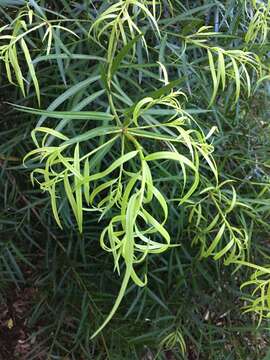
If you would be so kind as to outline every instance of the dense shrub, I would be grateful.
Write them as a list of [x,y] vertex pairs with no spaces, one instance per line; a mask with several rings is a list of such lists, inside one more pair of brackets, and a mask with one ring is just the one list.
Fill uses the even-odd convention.
[[[28,257],[20,253],[18,241],[11,242],[14,250],[4,247],[10,254],[11,264],[20,275],[19,283],[24,281],[20,266],[37,266],[39,275],[31,279],[37,287],[41,287],[40,298],[30,320],[34,324],[51,312],[50,321],[56,321],[56,330],[49,344],[51,354],[67,353],[78,348],[89,358],[102,358],[103,352],[90,348],[98,340],[90,341],[104,328],[110,332],[110,320],[115,317],[125,328],[121,333],[137,334],[135,342],[149,344],[158,339],[158,357],[166,356],[165,348],[175,352],[175,357],[200,353],[200,341],[192,336],[186,321],[197,323],[193,303],[189,303],[189,298],[199,296],[206,289],[223,291],[221,285],[227,281],[237,294],[237,310],[255,314],[254,321],[260,324],[270,313],[269,249],[265,240],[269,235],[269,161],[267,157],[269,128],[265,105],[268,99],[268,30],[270,3],[256,0],[219,2],[147,1],[127,0],[115,1],[1,1],[0,42],[2,81],[14,97],[8,111],[16,114],[14,131],[6,121],[2,134],[7,139],[1,150],[4,163],[12,162],[17,150],[24,158],[13,171],[24,175],[30,173],[35,191],[24,185],[30,196],[23,195],[26,208],[37,219],[26,230],[19,226],[24,238],[31,238],[32,250]],[[34,230],[38,223],[48,234],[40,238],[27,234],[30,229]],[[2,229],[6,234],[9,221],[21,222],[7,213]],[[154,324],[146,336],[148,312]],[[137,324],[125,329],[130,317],[137,318]],[[34,259],[39,247],[46,261]],[[110,303],[112,308],[102,323],[100,312],[106,312]],[[120,305],[127,313],[127,320],[117,313]],[[205,294],[202,307],[206,311],[209,300]],[[5,205],[11,193],[7,189],[3,197]],[[197,284],[196,271],[202,276],[201,284]],[[109,359],[106,341],[102,335],[104,349]],[[161,308],[152,315],[155,302]],[[61,331],[67,339],[57,340]],[[118,347],[113,335],[110,345]],[[18,193],[13,180],[13,197]],[[192,343],[186,350],[185,337]],[[27,124],[22,129],[19,118]],[[62,329],[64,322],[71,332]],[[70,320],[63,321],[70,311]],[[14,91],[7,83],[17,86]],[[121,288],[116,296],[115,287]],[[22,138],[26,145],[21,149]]]

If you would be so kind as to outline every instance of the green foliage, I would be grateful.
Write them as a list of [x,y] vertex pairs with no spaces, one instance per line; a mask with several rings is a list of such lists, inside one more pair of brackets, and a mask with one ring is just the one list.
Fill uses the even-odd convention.
[[[204,258],[212,258],[219,269],[224,265],[239,272],[244,268],[256,270],[250,279],[243,279],[241,290],[252,287],[251,296],[238,292],[245,301],[244,312],[259,313],[259,322],[269,315],[269,278],[268,257],[263,249],[257,266],[256,230],[268,235],[269,162],[252,142],[255,135],[267,150],[268,143],[263,129],[258,135],[260,124],[253,124],[252,97],[264,97],[268,87],[268,41],[269,3],[258,1],[228,1],[226,5],[213,3],[185,5],[180,1],[123,1],[70,3],[50,1],[50,7],[43,1],[26,1],[10,16],[6,13],[0,29],[0,57],[7,82],[17,86],[26,99],[14,106],[21,116],[37,122],[31,132],[34,147],[24,150],[24,165],[31,170],[31,182],[42,190],[45,204],[51,203],[51,212],[62,233],[71,228],[76,239],[70,240],[71,247],[75,246],[83,268],[87,265],[90,249],[84,243],[88,237],[99,240],[100,248],[112,255],[113,263],[107,267],[123,275],[118,295],[115,300],[109,297],[109,304],[115,303],[107,317],[94,333],[85,320],[86,307],[93,305],[87,283],[73,265],[68,265],[67,273],[72,272],[83,290],[82,317],[76,328],[76,348],[83,331],[93,338],[114,318],[131,290],[138,286],[137,295],[132,300],[127,314],[137,313],[140,319],[147,296],[158,303],[166,314],[168,307],[162,290],[166,266],[169,275],[176,280],[174,271],[180,271],[181,282],[188,282],[187,263],[204,264]],[[170,349],[183,357],[187,351],[185,337],[191,338],[177,314],[159,340],[159,355]],[[201,273],[214,286],[208,268]],[[157,293],[150,290],[153,279],[159,283]],[[71,249],[64,246],[64,257],[69,259]],[[73,284],[66,302],[73,302]],[[49,248],[46,257],[56,256]],[[98,301],[106,303],[106,294]],[[100,271],[104,262],[109,261],[102,257]],[[54,336],[51,353],[57,340]],[[40,108],[34,106],[35,97]]]

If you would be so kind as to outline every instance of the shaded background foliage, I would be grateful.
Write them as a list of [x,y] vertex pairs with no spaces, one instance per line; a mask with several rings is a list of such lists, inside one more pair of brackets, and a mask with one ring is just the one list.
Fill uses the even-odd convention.
[[[98,239],[107,219],[98,222],[96,217],[90,215],[85,218],[83,234],[79,234],[66,200],[62,206],[63,230],[58,229],[52,216],[48,194],[32,187],[29,180],[29,169],[22,167],[22,158],[34,147],[29,133],[36,126],[37,116],[17,112],[6,101],[37,108],[36,98],[32,87],[23,100],[19,89],[9,85],[1,62],[1,126],[0,163],[1,167],[0,266],[1,306],[9,305],[8,314],[1,319],[3,340],[12,343],[11,348],[4,346],[2,357],[36,359],[106,359],[182,359],[262,359],[267,352],[268,323],[265,319],[257,329],[258,318],[251,314],[242,315],[240,310],[251,293],[245,288],[240,291],[239,286],[248,279],[247,268],[241,268],[234,274],[235,266],[224,267],[221,260],[200,259],[197,246],[191,246],[195,224],[188,225],[188,207],[170,208],[172,213],[166,224],[176,243],[181,243],[181,248],[173,248],[161,255],[150,255],[144,267],[148,270],[149,284],[142,289],[131,284],[117,313],[99,337],[89,342],[90,337],[109,311],[122,281],[112,272],[113,261],[108,254],[101,252]],[[250,238],[249,253],[250,262],[266,265],[269,258],[269,136],[268,104],[269,90],[267,82],[262,82],[254,95],[247,99],[242,92],[235,107],[233,103],[234,82],[230,80],[228,88],[218,95],[210,110],[208,106],[212,95],[211,74],[204,69],[208,66],[207,55],[194,47],[179,59],[178,54],[184,49],[170,32],[188,35],[205,24],[214,26],[227,35],[218,39],[219,45],[225,47],[233,46],[242,48],[248,22],[243,2],[234,1],[206,3],[175,1],[174,14],[170,15],[170,2],[164,2],[163,17],[158,21],[167,33],[166,43],[157,41],[156,34],[146,32],[150,56],[149,60],[139,44],[136,50],[138,64],[129,65],[130,58],[124,60],[118,76],[129,97],[135,99],[146,88],[153,90],[161,87],[158,59],[166,65],[170,80],[182,79],[177,86],[189,95],[187,107],[206,132],[213,126],[218,126],[219,132],[214,136],[215,156],[221,180],[232,179],[240,201],[250,206],[234,213],[231,223],[242,224],[247,230]],[[56,30],[52,53],[56,55],[56,60],[45,61],[46,47],[38,36],[32,40],[38,45],[32,54],[41,90],[42,108],[46,109],[54,99],[87,77],[98,75],[100,70],[95,59],[73,60],[70,54],[78,54],[104,56],[104,47],[87,37],[91,23],[106,7],[105,2],[91,2],[39,1],[41,9],[48,9],[48,19],[65,17],[78,19],[67,26],[82,38],[78,40],[70,34]],[[66,98],[60,110],[72,110],[84,99],[100,90],[103,82],[97,81]],[[268,64],[268,40],[256,37],[247,45]],[[18,8],[4,6],[19,3],[1,2],[1,27],[17,14]],[[107,106],[106,94],[100,94],[88,108],[100,110]],[[70,122],[66,129],[71,135],[85,130],[85,124]],[[164,182],[160,175],[160,185],[165,193],[176,194],[176,184]],[[17,297],[24,299],[23,314],[16,310]],[[206,210],[211,218],[211,204],[205,202]],[[28,345],[23,349],[18,347],[17,339]],[[24,61],[21,66],[27,75],[27,65]],[[10,317],[15,323],[8,327]],[[54,119],[47,122],[54,127]],[[18,328],[23,329],[24,335],[19,333]]]

